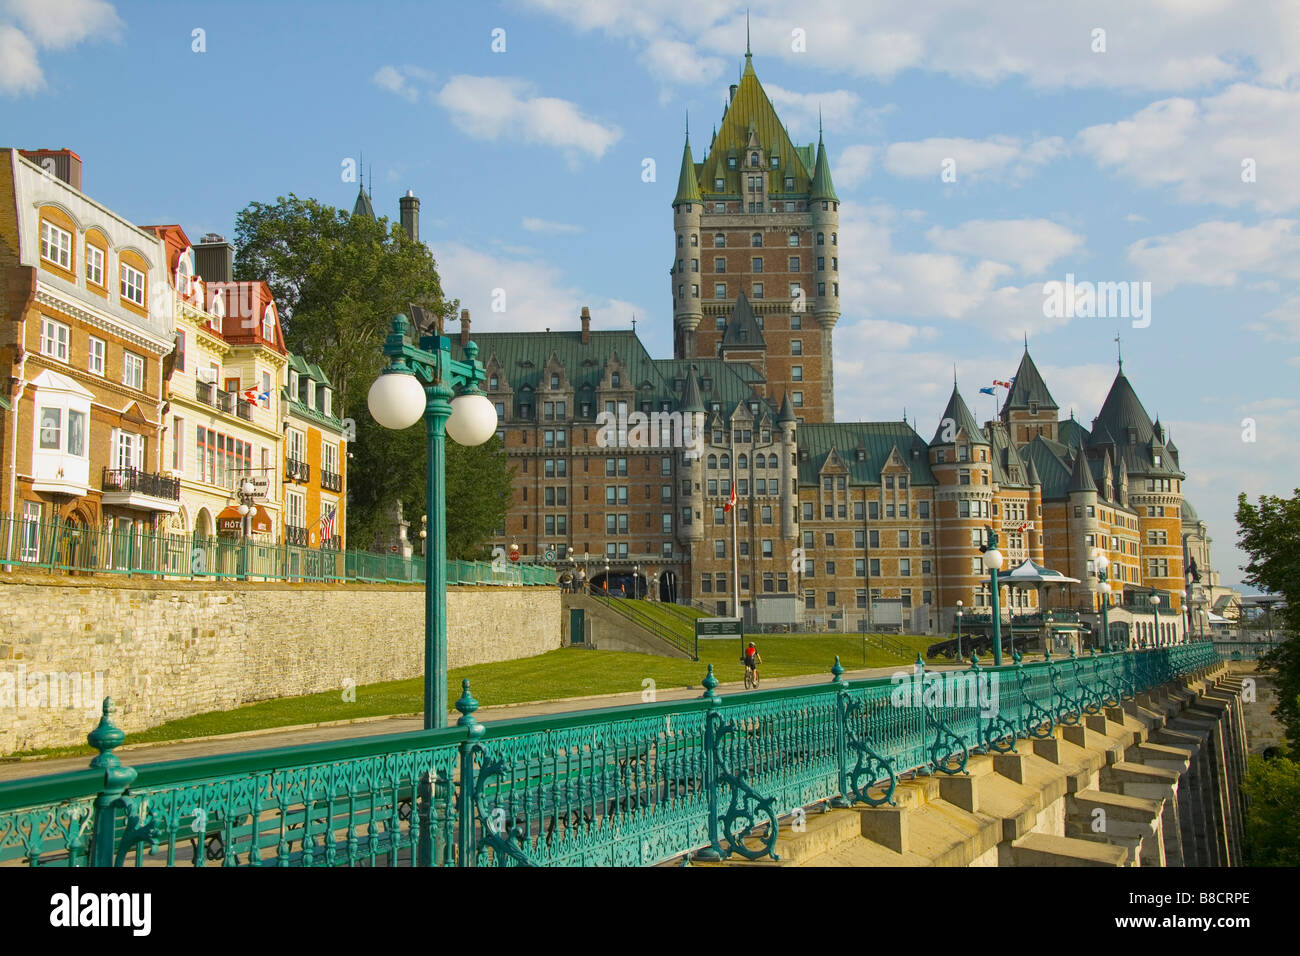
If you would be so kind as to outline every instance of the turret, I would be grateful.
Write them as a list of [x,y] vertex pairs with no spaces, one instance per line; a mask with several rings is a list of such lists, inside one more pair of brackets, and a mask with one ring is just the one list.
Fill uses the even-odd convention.
[[[702,541],[704,532],[703,501],[703,487],[704,483],[702,454],[697,454],[693,458],[684,460],[684,471],[689,476],[690,490],[683,503],[690,509],[691,519],[689,524],[678,524],[678,539],[684,544]],[[688,371],[684,388],[681,409],[684,424],[690,421],[691,435],[696,450],[702,450],[704,445],[703,424],[705,410],[698,386],[695,368],[691,367]]]
[[695,334],[703,317],[700,284],[702,280],[698,265],[701,252],[701,219],[704,208],[690,146],[688,130],[684,147],[677,191],[673,200],[675,243],[671,281],[674,309],[674,329],[678,347],[675,351],[680,358],[695,358]]
[[839,294],[838,198],[834,190],[819,120],[819,138],[814,174],[811,185],[809,206],[812,212],[815,266],[812,303],[814,316],[822,332],[822,366],[824,370],[822,385],[823,421],[834,421],[833,350],[833,330],[841,314]]
[[[1086,597],[1080,602],[1088,610],[1092,610],[1098,581],[1088,570],[1088,564],[1093,560],[1091,550],[1099,545],[1100,524],[1097,512],[1098,490],[1084,449],[1079,449],[1074,460],[1070,481],[1067,487],[1067,509],[1068,547],[1070,555],[1070,574],[1081,579],[1080,587],[1086,591]],[[1089,535],[1094,543],[1091,547],[1085,542]]]
[[787,392],[783,399],[777,423],[781,436],[780,469],[781,486],[780,497],[782,537],[787,540],[798,539],[799,532],[797,510],[798,501],[797,488],[797,421]]
[[1042,507],[1042,489],[1041,480],[1032,456],[1026,454],[1027,466],[1027,482],[1030,486],[1028,516],[1033,526],[1028,537],[1030,558],[1037,564],[1045,565]]

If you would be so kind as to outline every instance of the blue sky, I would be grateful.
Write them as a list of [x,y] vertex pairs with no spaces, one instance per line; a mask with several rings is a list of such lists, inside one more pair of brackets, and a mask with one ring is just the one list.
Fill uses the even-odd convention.
[[[750,2],[755,69],[797,143],[813,140],[820,106],[841,206],[842,318],[836,332],[836,409],[841,420],[912,418],[929,435],[951,387],[953,363],[978,418],[993,412],[978,388],[1015,373],[1023,333],[1056,399],[1089,425],[1115,373],[1115,333],[1122,336],[1126,371],[1149,411],[1169,424],[1189,477],[1184,490],[1208,523],[1225,582],[1240,581],[1233,517],[1236,492],[1287,494],[1300,482],[1300,229],[1300,5],[1262,0],[1242,9],[1220,0],[1105,0],[1069,7],[1038,2]],[[76,149],[88,194],[138,223],[179,222],[194,239],[211,230],[230,235],[240,208],[291,192],[350,207],[357,185],[342,181],[344,161],[366,155],[379,214],[397,215],[397,197],[410,188],[422,199],[422,234],[439,261],[445,290],[473,312],[475,329],[571,328],[587,304],[599,329],[637,326],[653,355],[671,355],[671,208],[687,109],[698,161],[744,58],[745,5],[725,0],[516,0],[504,3],[107,3],[102,0],[0,0],[0,143]],[[1150,326],[1134,329],[1131,317],[1045,317],[1043,287],[1070,275],[1083,282],[1151,282]],[[506,312],[490,311],[494,288],[506,289]],[[644,160],[656,161],[656,181],[642,181]],[[955,182],[940,177],[945,160],[955,163]],[[504,30],[504,52],[492,50],[496,29]]]

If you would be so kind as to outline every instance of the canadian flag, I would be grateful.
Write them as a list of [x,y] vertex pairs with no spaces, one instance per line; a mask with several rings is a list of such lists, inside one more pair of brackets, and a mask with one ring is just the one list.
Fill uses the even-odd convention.
[[735,507],[737,502],[735,485],[732,483],[729,500],[724,506],[724,512],[729,512]]

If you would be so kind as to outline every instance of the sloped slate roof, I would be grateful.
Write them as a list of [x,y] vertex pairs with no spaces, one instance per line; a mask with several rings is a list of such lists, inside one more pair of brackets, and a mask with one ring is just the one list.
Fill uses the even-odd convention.
[[740,290],[720,344],[723,349],[733,348],[742,349],[766,349],[765,340],[744,291]]
[[972,441],[983,442],[988,440],[982,429],[979,427],[955,384],[953,390],[930,445],[949,444],[943,438],[945,432],[944,421],[950,419],[954,420],[958,432],[964,430]]
[[1037,403],[1040,408],[1051,409],[1058,408],[1026,347],[1012,386],[1004,405],[1004,409],[1028,409],[1032,403]]
[[[589,344],[583,345],[580,331],[477,333],[472,338],[479,348],[478,359],[486,365],[494,355],[502,367],[504,376],[516,394],[526,386],[536,391],[542,383],[547,363],[553,352],[563,366],[569,382],[577,393],[585,386],[595,389],[600,387],[606,364],[615,353],[624,366],[624,386],[637,389],[637,399],[668,400],[673,397],[657,366],[633,331],[590,331]],[[464,354],[458,339],[452,338],[453,357],[463,360]],[[647,395],[640,390],[641,383],[650,381],[652,387]]]
[[1064,446],[1038,435],[1034,440],[1020,449],[1022,457],[1032,461],[1041,481],[1041,492],[1044,499],[1057,499],[1065,497],[1070,479],[1070,471],[1064,463],[1066,450]]
[[1154,475],[1182,477],[1174,456],[1164,454],[1159,465],[1155,464],[1152,446],[1153,439],[1158,441],[1152,422],[1122,369],[1117,375],[1097,417],[1097,425],[1105,427],[1115,441],[1118,454],[1123,458],[1130,475]]
[[[798,475],[801,484],[814,484],[833,446],[848,470],[850,484],[879,484],[882,469],[895,446],[910,471],[910,479],[913,484],[928,485],[936,483],[929,466],[927,447],[923,439],[905,422],[861,422],[857,423],[820,423],[804,424],[797,429],[796,438],[799,450]],[[865,460],[858,462],[856,451],[860,446],[865,452]]]

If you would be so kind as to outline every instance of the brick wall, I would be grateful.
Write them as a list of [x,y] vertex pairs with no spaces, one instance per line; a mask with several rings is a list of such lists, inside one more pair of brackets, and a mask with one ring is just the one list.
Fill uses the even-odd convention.
[[[4,697],[23,665],[26,674],[105,671],[104,691],[119,704],[119,725],[129,734],[174,719],[258,701],[341,689],[349,678],[358,685],[423,675],[423,589],[418,587],[268,585],[241,587],[89,587],[19,583],[0,579],[0,754],[81,743],[96,721],[85,707],[20,706]],[[561,609],[558,589],[449,588],[448,660],[450,668],[536,655],[561,646]]]

